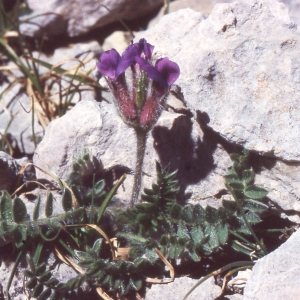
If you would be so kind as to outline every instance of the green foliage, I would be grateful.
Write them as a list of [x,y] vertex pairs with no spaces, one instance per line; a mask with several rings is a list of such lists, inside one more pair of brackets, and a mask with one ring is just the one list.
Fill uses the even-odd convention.
[[88,277],[79,275],[69,280],[65,283],[61,283],[57,278],[53,277],[52,273],[47,267],[45,263],[36,264],[32,258],[27,254],[26,258],[28,266],[28,269],[25,270],[24,274],[27,278],[26,287],[30,292],[30,297],[33,297],[39,300],[48,299],[72,299],[72,297],[78,298],[82,291],[81,286],[87,279]]
[[[72,190],[81,206],[87,207],[91,205],[93,200],[93,205],[97,206],[99,207],[105,198],[106,194],[105,187],[105,181],[101,178],[95,182],[93,182],[93,175],[99,174],[101,175],[103,171],[103,165],[93,158],[91,159],[89,152],[84,151],[82,155],[75,160],[72,167],[72,171],[68,178],[67,182]],[[70,197],[71,198],[69,193],[68,197],[70,203]]]
[[[254,234],[249,224],[254,224],[261,221],[259,215],[269,207],[260,201],[268,194],[266,190],[253,184],[254,178],[254,172],[247,165],[248,152],[244,155],[232,155],[233,165],[228,171],[229,174],[225,176],[226,186],[234,199],[222,199],[222,206],[215,208],[208,205],[205,209],[199,204],[180,206],[175,199],[178,189],[174,188],[178,183],[175,177],[176,172],[169,173],[169,167],[162,171],[157,162],[157,183],[152,185],[152,189],[145,189],[142,198],[143,202],[119,215],[118,222],[123,228],[123,233],[119,233],[118,236],[124,237],[131,242],[130,257],[135,258],[144,255],[154,247],[158,247],[162,253],[171,259],[181,258],[186,253],[193,261],[200,261],[201,256],[206,256],[221,250],[222,246],[230,242],[233,248],[244,253],[256,252],[257,256],[263,256],[261,241],[256,244],[248,241],[229,240],[231,233]],[[149,238],[144,239],[145,235]]]
[[178,188],[174,188],[178,181],[174,179],[176,175],[177,171],[169,173],[169,168],[167,168],[162,172],[161,167],[157,161],[156,163],[157,177],[157,183],[152,185],[152,189],[144,189],[144,194],[141,196],[145,203],[138,204],[132,209],[126,211],[120,214],[117,221],[121,226],[125,226],[142,235],[150,235],[158,232],[168,232],[170,229],[169,214],[170,210],[176,202],[175,197],[178,192]]
[[114,291],[119,290],[123,296],[131,290],[136,291],[142,289],[143,280],[145,273],[146,261],[143,259],[138,259],[132,262],[123,260],[112,261],[108,259],[103,259],[99,257],[99,253],[101,250],[103,239],[97,239],[94,243],[92,247],[85,252],[81,251],[75,251],[76,254],[79,260],[79,265],[87,270],[85,274],[88,278],[92,278],[94,283],[98,286],[104,287],[110,291]]
[[[232,155],[233,164],[225,178],[225,184],[232,197],[231,199],[223,199],[220,207],[216,208],[208,205],[204,208],[199,204],[182,206],[176,203],[177,187],[176,172],[170,172],[169,166],[164,170],[156,162],[157,182],[153,184],[151,189],[144,189],[143,202],[117,215],[117,223],[124,231],[117,234],[120,241],[124,240],[131,244],[128,261],[123,259],[115,260],[111,259],[110,246],[101,239],[94,229],[79,225],[88,223],[100,226],[103,221],[102,217],[106,207],[124,178],[122,179],[107,193],[105,189],[105,183],[101,176],[104,167],[91,159],[88,153],[84,152],[73,164],[73,170],[67,181],[68,185],[61,183],[62,191],[62,206],[64,213],[60,215],[54,215],[53,203],[54,199],[51,191],[47,194],[44,212],[46,218],[41,218],[41,198],[37,198],[32,216],[28,216],[24,202],[18,196],[12,199],[8,193],[3,190],[0,200],[0,236],[9,237],[21,253],[27,253],[28,268],[25,273],[27,279],[26,286],[30,292],[30,296],[39,299],[72,299],[81,297],[83,282],[91,287],[101,287],[113,295],[117,292],[123,295],[140,290],[143,286],[144,279],[154,270],[156,275],[163,275],[163,265],[155,251],[156,247],[169,259],[188,258],[195,262],[200,261],[203,256],[208,256],[222,250],[227,243],[234,249],[255,259],[263,256],[265,252],[264,245],[255,235],[250,225],[260,222],[260,216],[268,207],[261,201],[268,192],[254,184],[254,174],[247,164],[247,155]],[[52,250],[54,246],[62,253],[73,257],[85,272],[63,283],[58,281],[44,262],[40,262],[43,247]],[[37,248],[29,252],[29,241],[33,240]],[[109,236],[114,236],[114,230],[106,224]],[[245,236],[250,234],[255,242]]]

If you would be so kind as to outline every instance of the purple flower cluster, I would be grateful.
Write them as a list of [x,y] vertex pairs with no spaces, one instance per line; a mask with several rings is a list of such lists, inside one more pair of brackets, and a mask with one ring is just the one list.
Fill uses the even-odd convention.
[[157,121],[161,111],[161,102],[163,98],[168,91],[170,86],[176,81],[180,74],[179,66],[174,62],[170,61],[167,57],[157,60],[154,66],[152,63],[152,55],[154,47],[148,43],[144,38],[137,43],[129,45],[121,57],[115,49],[104,52],[101,56],[97,64],[98,71],[104,75],[111,90],[114,96],[115,103],[121,116],[126,123],[132,126],[148,129]]

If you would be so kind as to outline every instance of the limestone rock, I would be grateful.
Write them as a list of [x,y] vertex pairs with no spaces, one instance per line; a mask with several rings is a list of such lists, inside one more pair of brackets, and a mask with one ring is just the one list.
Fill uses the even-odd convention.
[[[300,161],[299,144],[300,138],[298,133],[300,129],[299,91],[300,87],[298,70],[300,66],[298,57],[300,37],[295,24],[291,21],[286,7],[275,0],[252,0],[246,2],[242,1],[231,3],[217,4],[208,18],[204,19],[202,14],[186,9],[177,12],[163,17],[158,25],[138,35],[136,41],[142,36],[154,45],[158,56],[167,56],[179,64],[181,71],[181,75],[177,83],[182,89],[188,107],[196,111],[206,112],[209,116],[208,125],[230,142],[238,144],[262,154],[288,161]],[[176,30],[172,29],[176,23]]]
[[[183,299],[185,295],[199,280],[193,279],[186,277],[182,277],[180,278],[176,278],[173,283],[163,284],[153,284],[150,290],[146,294],[145,300],[163,300],[170,299],[179,300]],[[190,300],[196,299],[201,300],[215,299],[217,297],[221,294],[221,288],[214,283],[214,278],[210,278],[204,282],[196,289],[192,292],[188,298]]]
[[23,34],[42,37],[44,33],[49,36],[53,36],[61,34],[67,34],[70,36],[77,36],[85,33],[91,30],[117,21],[115,14],[116,15],[123,20],[132,20],[150,13],[163,4],[163,0],[146,0],[142,1],[138,0],[125,0],[117,1],[107,0],[103,1],[75,0],[77,1],[67,0],[62,1],[56,0],[47,1],[47,4],[37,1],[29,0],[28,5],[33,12],[30,16],[26,16],[26,18],[35,16],[30,21],[30,23],[25,23],[21,25],[21,30]]
[[[210,14],[214,7],[218,3],[229,3],[236,2],[236,0],[177,0],[170,2],[169,13],[171,13],[180,10],[178,9],[190,8],[201,13]],[[285,4],[289,11],[289,14],[298,26],[300,25],[300,0],[278,0]],[[159,20],[164,14],[164,7],[159,12],[156,17],[151,20],[148,28],[156,24]]]
[[299,260],[300,250],[299,246],[300,240],[300,231],[298,230],[283,244],[276,250],[264,257],[258,260],[252,270],[252,274],[248,280],[244,292],[244,300],[250,300],[271,299],[275,300],[286,299],[295,300],[299,298],[300,289],[298,280],[300,276]]
[[[33,130],[32,126],[34,126],[34,132],[37,141],[43,134],[42,128],[38,122],[36,117],[32,123],[31,101],[27,95],[21,92],[22,87],[21,84],[16,84],[10,91],[4,94],[0,106],[0,131],[3,135],[6,130],[7,134],[7,138],[11,146],[16,152],[20,152],[24,154],[32,155],[35,148],[33,136]],[[0,87],[0,94],[9,85],[5,84]]]

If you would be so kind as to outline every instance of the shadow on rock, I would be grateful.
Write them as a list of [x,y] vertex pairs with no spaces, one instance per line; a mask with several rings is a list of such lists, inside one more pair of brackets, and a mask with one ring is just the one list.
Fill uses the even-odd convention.
[[203,179],[215,168],[213,154],[216,146],[206,139],[200,140],[200,136],[197,140],[193,139],[192,134],[193,124],[191,119],[192,114],[179,117],[175,120],[171,129],[161,126],[156,126],[153,130],[152,134],[154,139],[154,147],[158,154],[160,162],[164,168],[165,167],[170,164],[170,170],[173,171],[177,169],[178,171],[177,179],[179,180],[180,190],[178,197],[179,202],[183,202],[187,199],[191,197],[191,195],[185,193],[187,186],[196,184]]

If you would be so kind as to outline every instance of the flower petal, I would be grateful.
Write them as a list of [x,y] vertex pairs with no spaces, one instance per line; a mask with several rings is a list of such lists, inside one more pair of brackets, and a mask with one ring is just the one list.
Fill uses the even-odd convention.
[[152,54],[154,47],[154,46],[148,43],[147,43],[146,39],[143,38],[142,40],[141,38],[138,44],[138,52],[140,57],[147,59],[151,59]]
[[168,87],[169,87],[176,81],[180,74],[180,70],[179,66],[175,62],[171,61],[166,57],[161,59],[160,59],[156,61],[155,67],[162,75],[162,76],[167,83]]
[[128,67],[134,63],[135,59],[135,58],[138,54],[138,49],[137,44],[132,44],[128,46],[122,55],[122,56],[117,67],[116,73],[116,77],[117,77],[124,72]]
[[145,71],[147,74],[149,78],[156,82],[163,88],[167,88],[167,83],[164,79],[161,73],[153,66],[147,61],[144,59],[140,57],[136,57],[135,59],[136,63],[138,63],[141,69]]
[[111,49],[102,53],[97,64],[98,71],[105,76],[110,77],[108,78],[115,79],[116,77],[116,70],[120,59],[120,55],[119,54],[115,49]]

